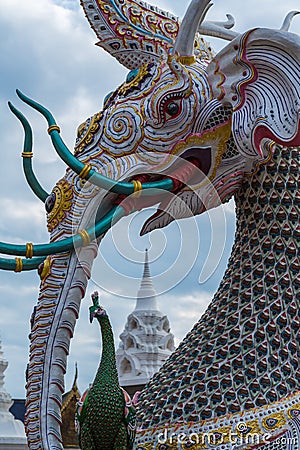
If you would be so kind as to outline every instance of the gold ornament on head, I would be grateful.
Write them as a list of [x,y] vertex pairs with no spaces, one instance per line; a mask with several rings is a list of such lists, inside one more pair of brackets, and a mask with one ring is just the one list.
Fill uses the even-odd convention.
[[149,73],[148,64],[144,64],[139,70],[135,77],[129,82],[125,82],[119,89],[118,93],[121,95],[126,95],[128,91],[134,88],[139,88],[140,82],[144,80],[147,75],[149,75]]
[[55,195],[56,200],[53,208],[47,216],[48,220],[48,231],[52,232],[51,231],[56,228],[57,225],[63,220],[66,215],[67,211],[70,211],[72,207],[72,201],[73,195],[72,186],[65,180],[60,180],[57,184],[52,191]]

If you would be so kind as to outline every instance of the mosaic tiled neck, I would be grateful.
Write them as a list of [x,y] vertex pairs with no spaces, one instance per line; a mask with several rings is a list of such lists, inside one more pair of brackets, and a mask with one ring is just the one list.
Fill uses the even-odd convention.
[[205,421],[261,407],[280,401],[300,390],[299,337],[300,282],[299,277],[299,245],[300,241],[299,208],[300,203],[299,184],[300,149],[277,148],[270,164],[261,167],[257,174],[247,179],[236,196],[237,222],[236,238],[226,273],[217,293],[208,309],[154,379],[146,387],[142,393],[139,412],[139,420],[145,430],[153,427],[184,423]]

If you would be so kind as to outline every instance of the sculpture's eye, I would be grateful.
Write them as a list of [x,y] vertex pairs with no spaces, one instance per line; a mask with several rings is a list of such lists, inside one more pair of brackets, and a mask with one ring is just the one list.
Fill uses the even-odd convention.
[[131,70],[128,74],[126,79],[126,83],[130,83],[136,78],[139,73],[139,69],[133,69],[135,70]]
[[171,99],[164,105],[164,111],[167,118],[174,118],[180,114],[181,110],[181,100]]
[[45,202],[45,208],[47,213],[49,214],[52,210],[55,204],[56,200],[56,195],[53,191],[47,198]]
[[174,102],[170,102],[167,106],[166,111],[170,116],[176,116],[178,114],[179,110],[179,106],[178,104]]

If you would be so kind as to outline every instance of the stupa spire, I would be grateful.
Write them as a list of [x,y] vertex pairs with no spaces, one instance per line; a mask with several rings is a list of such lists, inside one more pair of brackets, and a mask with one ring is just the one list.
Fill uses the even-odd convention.
[[145,251],[145,257],[143,275],[140,286],[140,288],[137,295],[137,299],[135,309],[136,310],[158,311],[158,307],[156,295],[151,276],[149,263],[148,248]]
[[152,280],[151,279],[151,277],[149,264],[148,249],[146,249],[145,252],[145,258],[144,267],[143,278],[142,283],[148,279]]

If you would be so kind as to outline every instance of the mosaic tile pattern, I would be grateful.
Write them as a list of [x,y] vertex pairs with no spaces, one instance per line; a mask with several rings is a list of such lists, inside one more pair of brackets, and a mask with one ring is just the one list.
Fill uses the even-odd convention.
[[241,191],[236,196],[237,226],[235,242],[225,276],[211,304],[205,313],[163,367],[142,392],[139,405],[139,424],[143,431],[160,426],[220,419],[227,415],[262,407],[279,401],[300,390],[299,309],[300,305],[299,254],[300,241],[299,208],[300,203],[299,186],[299,171],[300,153],[298,149],[276,147],[271,163],[261,166],[256,176],[246,178]]

